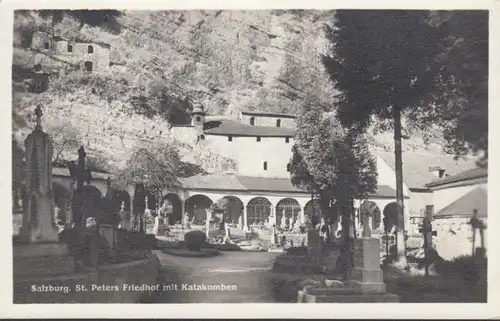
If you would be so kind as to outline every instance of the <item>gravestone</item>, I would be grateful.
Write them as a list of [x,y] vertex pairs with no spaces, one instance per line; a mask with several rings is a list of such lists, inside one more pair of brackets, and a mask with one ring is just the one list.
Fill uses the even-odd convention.
[[313,225],[311,221],[308,221],[307,228],[307,244],[308,254],[309,260],[313,263],[319,264],[320,263],[321,255],[321,238],[319,232]]
[[286,221],[285,210],[283,210],[281,218],[281,222],[280,222],[281,224],[280,225],[281,229],[285,229],[287,224]]
[[365,292],[385,292],[386,288],[385,284],[383,281],[383,274],[380,265],[380,244],[378,239],[366,237],[362,237],[354,240],[354,267],[351,273],[351,286],[354,288],[358,288]]
[[127,215],[125,211],[125,203],[126,202],[122,201],[120,206],[120,210],[119,214],[120,218],[120,222],[119,227],[122,228],[127,229],[126,222],[126,217]]
[[271,244],[275,245],[277,242],[276,228],[274,224],[271,228],[271,232],[270,239]]
[[371,235],[371,231],[369,227],[369,216],[363,216],[363,237],[354,240],[354,267],[351,274],[351,279],[343,284],[343,287],[332,288],[325,285],[321,285],[303,289],[300,296],[303,303],[335,302],[338,303],[354,303],[383,302],[390,303],[399,302],[399,296],[386,292],[386,286],[383,280],[383,273],[380,267],[380,247],[379,240],[366,235]]
[[241,214],[238,219],[238,227],[239,229],[243,229],[243,217]]
[[15,243],[13,248],[14,264],[14,276],[57,274],[62,274],[74,271],[74,259],[69,256],[66,244],[59,243],[59,232],[54,219],[54,200],[52,190],[52,142],[49,135],[42,131],[41,122],[42,110],[39,105],[35,110],[36,120],[35,128],[25,141],[26,160],[25,171],[25,199],[26,205],[24,209],[22,226],[20,230],[21,245]]

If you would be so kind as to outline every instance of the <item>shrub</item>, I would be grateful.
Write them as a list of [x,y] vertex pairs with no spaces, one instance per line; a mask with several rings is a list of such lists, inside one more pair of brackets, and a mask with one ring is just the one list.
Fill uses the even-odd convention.
[[308,253],[308,251],[307,247],[291,247],[286,250],[288,255],[297,256],[306,256]]
[[154,249],[156,246],[156,237],[152,234],[145,234],[141,232],[137,231],[130,231],[122,229],[117,229],[117,252],[123,253],[132,250],[146,250],[146,251]]
[[187,249],[191,251],[200,251],[203,245],[205,245],[206,241],[206,236],[204,232],[202,231],[197,230],[195,231],[191,231],[185,234],[184,239]]
[[102,198],[100,202],[100,206],[99,211],[96,216],[96,220],[97,220],[99,224],[107,225],[116,226],[118,225],[121,219],[119,215],[119,208],[117,208],[116,204],[110,200],[106,198]]
[[436,267],[437,272],[443,275],[460,278],[470,283],[475,283],[478,281],[481,270],[486,268],[486,260],[484,260],[484,266],[478,265],[473,256],[467,255],[463,255],[457,257],[450,261],[441,261],[437,262]]

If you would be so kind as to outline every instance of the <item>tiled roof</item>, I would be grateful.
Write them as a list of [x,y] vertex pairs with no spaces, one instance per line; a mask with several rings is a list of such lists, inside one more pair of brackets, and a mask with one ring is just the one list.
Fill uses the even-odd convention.
[[[429,171],[429,167],[434,166],[439,166],[445,169],[445,174],[454,175],[463,171],[476,167],[475,160],[454,160],[452,155],[438,155],[430,153],[414,152],[403,152],[403,179],[406,185],[410,188],[426,188],[426,184],[436,179],[435,174]],[[379,151],[373,153],[379,156],[395,171],[395,160],[393,152],[377,152]]]
[[263,112],[256,111],[252,111],[244,110],[246,111],[241,111],[241,114],[245,115],[262,116],[274,117],[289,118],[297,118],[297,116],[292,114],[283,113]]
[[440,179],[434,180],[427,184],[426,186],[431,187],[436,186],[463,181],[477,178],[486,177],[488,176],[488,172],[487,168],[482,168],[478,167],[472,169],[461,172],[455,175],[454,175]]
[[473,215],[473,210],[476,208],[478,217],[487,217],[487,190],[481,187],[478,187],[439,211],[434,216],[438,217],[442,216],[463,215]]
[[[300,189],[294,186],[289,178],[278,178],[256,177],[234,175],[214,174],[212,175],[198,175],[187,178],[180,178],[181,185],[187,189],[227,190],[236,191],[256,191],[277,192],[308,193],[308,191]],[[382,185],[377,188],[376,193],[371,196],[378,197],[395,197],[396,193],[395,190],[388,186]]]
[[240,183],[235,175],[212,174],[214,175],[197,175],[186,178],[179,178],[180,183],[184,188],[191,189],[205,189],[228,190],[246,190],[246,187]]
[[276,127],[254,126],[240,123],[240,122],[232,120],[221,120],[219,121],[213,121],[205,122],[204,127],[204,134],[224,135],[245,136],[277,137],[292,137],[294,134],[294,128]]

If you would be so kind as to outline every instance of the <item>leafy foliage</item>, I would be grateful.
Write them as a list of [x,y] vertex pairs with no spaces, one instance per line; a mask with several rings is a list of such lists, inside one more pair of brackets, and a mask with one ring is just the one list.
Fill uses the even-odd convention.
[[338,97],[338,117],[343,124],[348,126],[355,125],[361,129],[366,129],[373,119],[372,114],[381,119],[392,119],[392,108],[404,109],[424,104],[432,97],[426,94],[432,92],[433,87],[432,76],[429,72],[436,50],[432,26],[426,23],[427,11],[423,11],[339,10],[336,16],[335,28],[326,28],[333,46],[333,54],[323,56],[323,62],[336,86],[341,92]]
[[343,202],[356,198],[362,198],[376,190],[377,177],[376,164],[374,158],[370,153],[365,139],[352,130],[343,128],[331,113],[327,113],[313,101],[304,108],[297,121],[297,128],[292,159],[290,164],[292,181],[294,185],[307,189],[319,194],[324,201],[336,200]]
[[152,144],[148,146],[137,146],[128,161],[125,167],[118,176],[117,185],[122,187],[128,184],[144,184],[145,189],[155,193],[164,189],[178,186],[177,175],[176,171],[180,162],[178,152],[175,146],[169,142],[157,142],[154,146]]
[[422,128],[428,127],[433,122],[437,122],[442,129],[447,142],[446,151],[454,153],[459,157],[466,155],[471,151],[475,153],[483,153],[480,165],[486,165],[488,157],[488,52],[489,48],[488,35],[488,11],[444,11],[434,12],[429,18],[429,22],[436,30],[437,37],[436,42],[438,53],[434,59],[433,71],[435,75],[433,98],[433,104],[417,109],[410,115],[416,123],[421,123]]
[[458,156],[463,156],[470,152],[484,151],[487,159],[488,129],[487,125],[488,47],[488,19],[486,11],[389,11],[339,10],[334,28],[326,28],[332,43],[332,54],[323,56],[323,62],[336,86],[342,92],[338,97],[338,117],[344,125],[354,125],[364,131],[375,118],[391,128],[392,109],[399,109],[408,120],[408,127],[414,126],[423,131],[440,127],[447,142],[446,151],[453,152]]

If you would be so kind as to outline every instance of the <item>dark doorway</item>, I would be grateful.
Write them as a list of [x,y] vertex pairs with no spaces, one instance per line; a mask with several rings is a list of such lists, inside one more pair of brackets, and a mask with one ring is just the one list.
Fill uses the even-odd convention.
[[89,61],[86,61],[85,64],[85,71],[90,72],[94,71],[93,70],[93,63]]

